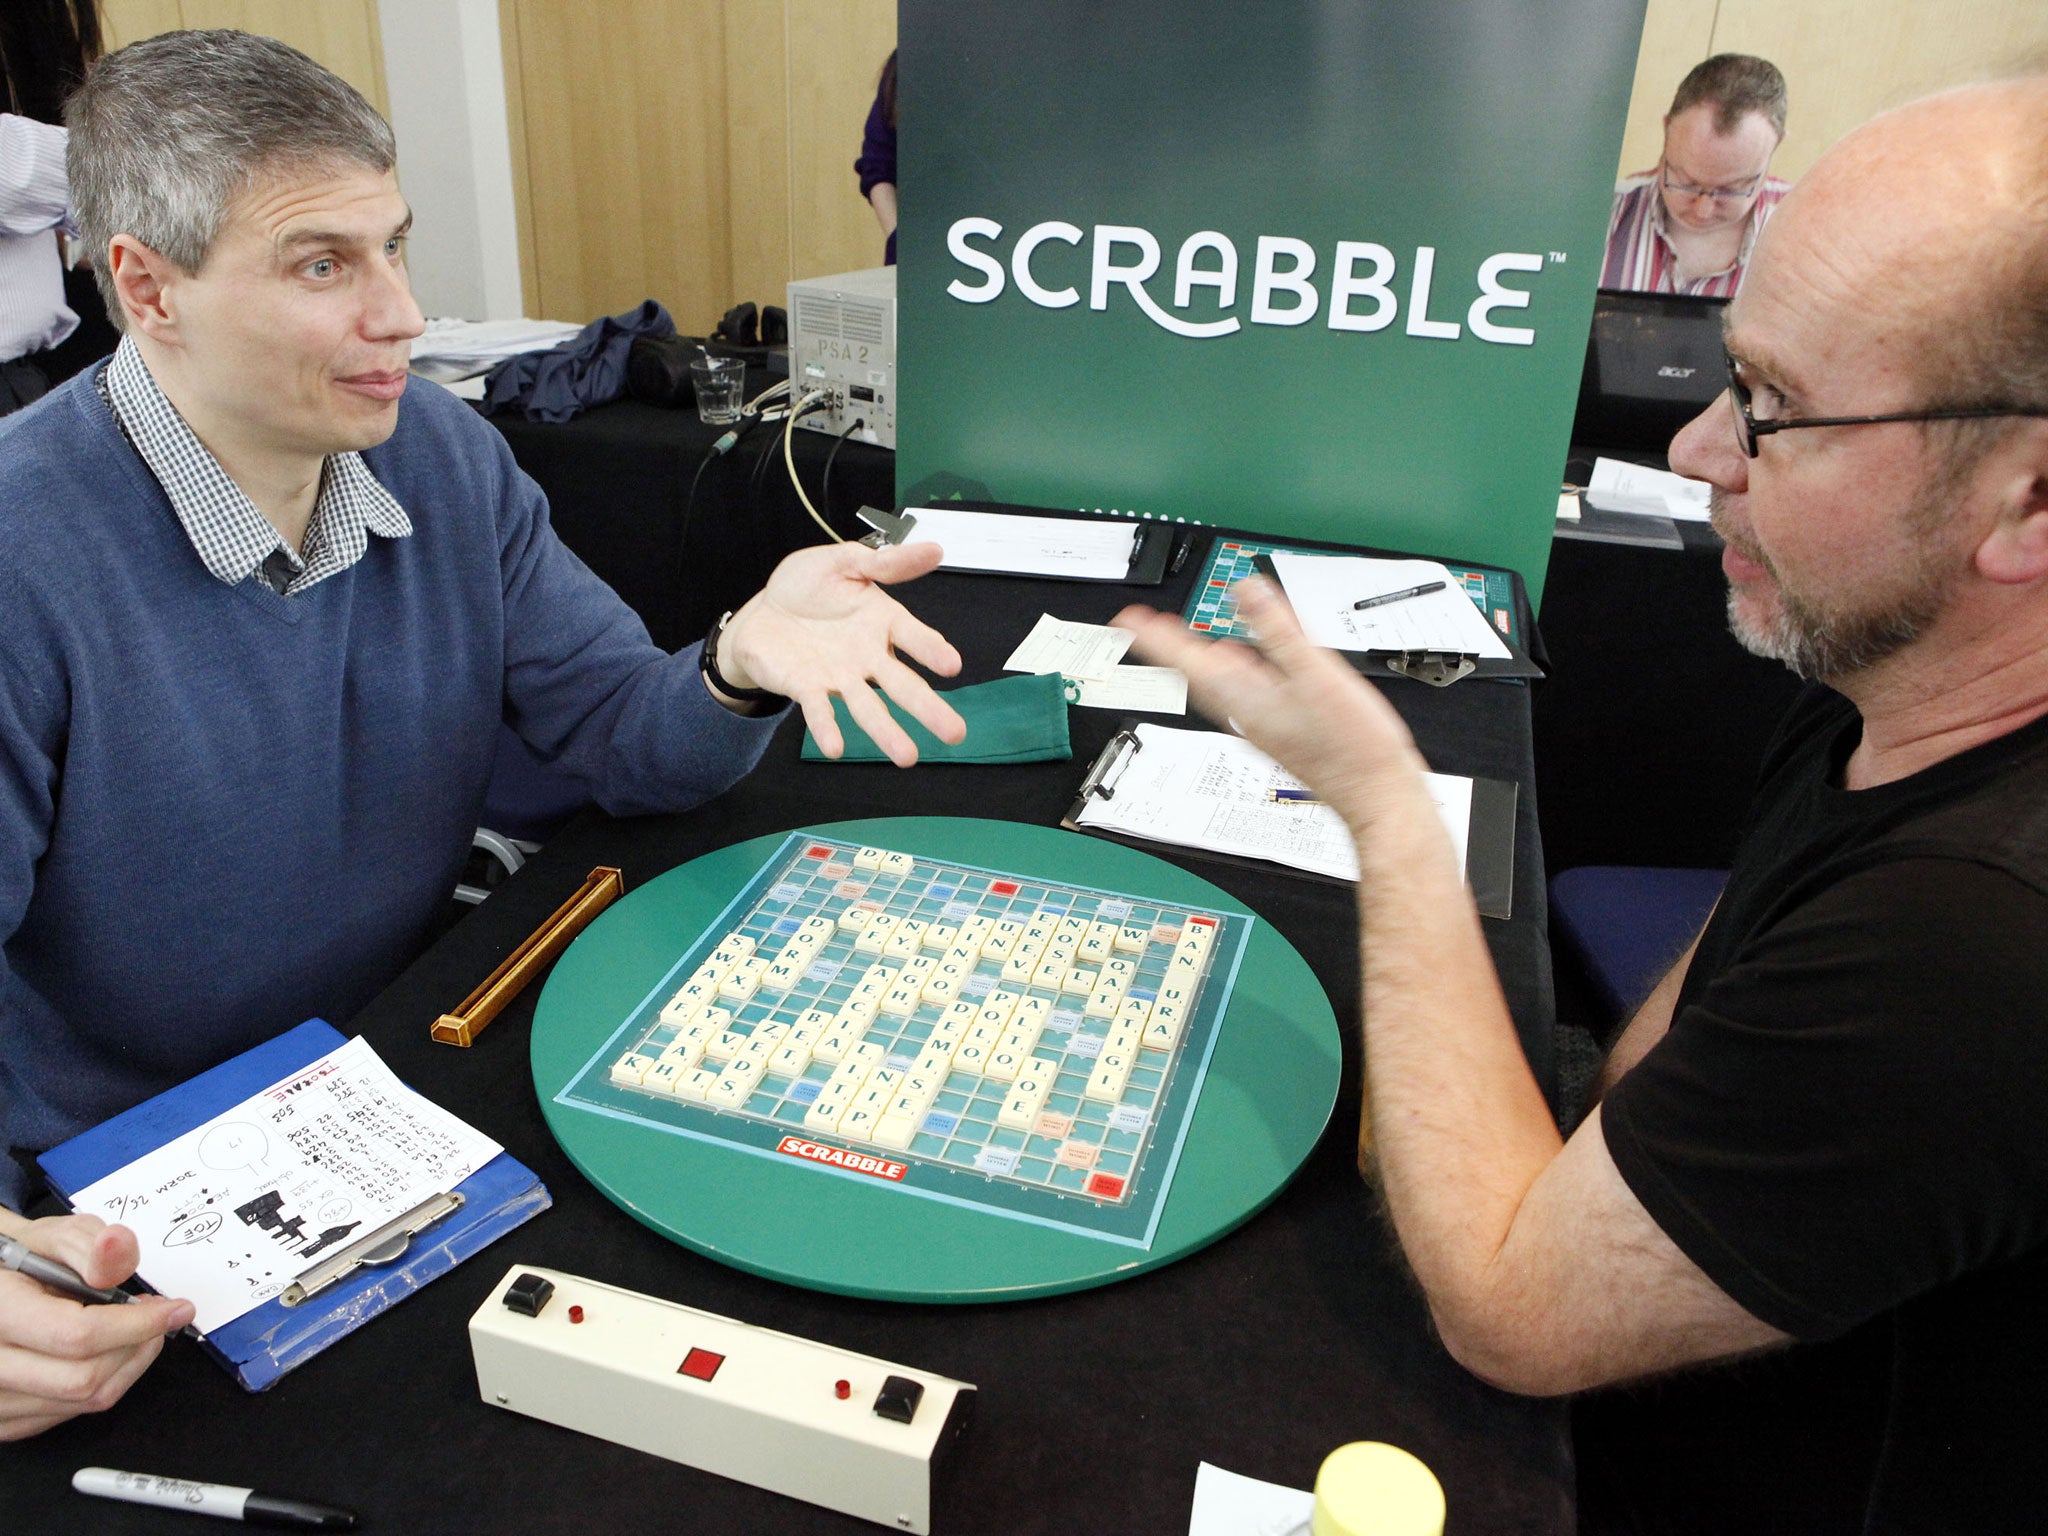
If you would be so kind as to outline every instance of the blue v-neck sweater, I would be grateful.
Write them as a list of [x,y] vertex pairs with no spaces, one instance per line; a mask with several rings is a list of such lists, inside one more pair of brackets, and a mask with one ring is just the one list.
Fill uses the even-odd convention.
[[[88,372],[0,427],[0,1150],[42,1149],[314,1014],[346,1021],[415,956],[456,880],[479,816],[501,719],[580,780],[613,813],[682,809],[721,791],[757,762],[775,722],[740,719],[709,700],[690,652],[662,654],[634,615],[552,533],[542,492],[516,467],[502,438],[444,390],[413,381],[392,438],[365,458],[412,518],[411,538],[375,538],[354,567],[287,599],[253,578],[231,588],[206,572],[167,500],[98,397]],[[10,1158],[0,1157],[0,1201],[16,1204],[24,1189]]]

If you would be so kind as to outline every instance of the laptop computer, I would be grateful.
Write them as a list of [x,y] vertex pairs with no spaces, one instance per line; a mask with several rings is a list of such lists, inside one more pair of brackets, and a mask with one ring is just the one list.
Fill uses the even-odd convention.
[[1572,435],[1574,447],[1663,456],[1676,431],[1721,393],[1727,383],[1721,333],[1725,299],[1601,289],[1597,295]]

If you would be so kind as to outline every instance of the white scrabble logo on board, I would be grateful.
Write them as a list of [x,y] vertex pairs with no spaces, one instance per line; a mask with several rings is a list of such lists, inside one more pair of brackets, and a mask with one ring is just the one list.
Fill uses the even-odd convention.
[[[1238,315],[1200,321],[1170,312],[1146,286],[1163,265],[1160,239],[1143,227],[1097,224],[1090,232],[1060,219],[1037,222],[1016,238],[1006,266],[999,252],[970,242],[1000,242],[1005,228],[995,220],[977,216],[958,219],[948,228],[948,251],[980,281],[956,277],[945,292],[959,302],[982,304],[998,300],[1009,286],[1039,308],[1062,309],[1081,303],[1078,279],[1086,272],[1089,309],[1105,311],[1118,285],[1151,321],[1178,336],[1209,340],[1239,331]],[[1290,236],[1257,235],[1250,284],[1249,323],[1284,327],[1306,325],[1323,313],[1326,287],[1328,329],[1373,333],[1390,327],[1405,306],[1394,288],[1403,263],[1390,248],[1372,241],[1338,240],[1330,253],[1329,277],[1317,281],[1321,257],[1311,243]],[[1532,293],[1503,283],[1504,273],[1536,273],[1566,260],[1565,253],[1497,252],[1480,261],[1463,321],[1430,317],[1437,250],[1419,244],[1407,264],[1405,335],[1454,342],[1466,331],[1485,343],[1530,346],[1535,329],[1498,323],[1494,312],[1528,307]],[[1172,310],[1188,310],[1196,288],[1209,288],[1216,310],[1229,311],[1236,306],[1240,260],[1237,245],[1228,235],[1203,229],[1183,238],[1174,263]],[[1038,251],[1047,244],[1077,247],[1089,243],[1086,260],[1049,251],[1037,265]]]
[[905,1164],[842,1148],[834,1147],[786,1135],[777,1146],[779,1152],[893,1181],[901,1181],[907,1170]]

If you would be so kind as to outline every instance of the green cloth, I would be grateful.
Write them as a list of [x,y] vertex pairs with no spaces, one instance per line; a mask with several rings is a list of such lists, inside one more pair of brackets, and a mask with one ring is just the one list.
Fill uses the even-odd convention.
[[[917,745],[920,762],[1002,763],[1069,760],[1072,756],[1063,679],[1058,673],[1017,675],[940,694],[966,721],[967,735],[959,745],[944,744],[883,694],[893,716]],[[844,763],[888,760],[867,734],[853,723],[841,698],[833,696],[834,715],[845,741]],[[801,754],[805,761],[828,761],[807,728]]]

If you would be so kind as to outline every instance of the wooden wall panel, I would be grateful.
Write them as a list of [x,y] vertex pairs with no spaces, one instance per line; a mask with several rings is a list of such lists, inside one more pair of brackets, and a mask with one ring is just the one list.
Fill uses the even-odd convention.
[[109,50],[168,31],[182,29],[235,28],[278,38],[310,56],[353,84],[382,113],[389,114],[376,0],[103,0],[104,29]]
[[1785,72],[1792,99],[1787,138],[1774,165],[1780,174],[1795,180],[1839,137],[1875,114],[1936,90],[2015,68],[2048,47],[2048,7],[2039,0],[1977,0],[1962,6],[1947,0],[1803,0],[1792,6],[1777,0],[1721,0],[1714,50],[1741,51],[1770,58]]
[[725,169],[729,209],[730,305],[749,300],[759,305],[781,304],[792,271],[793,251],[790,211],[791,154],[790,0],[725,0],[725,62],[728,110],[728,159]]
[[1621,175],[1653,165],[1661,152],[1661,118],[1685,70],[1716,51],[1750,52],[1772,60],[1786,75],[1790,97],[1787,138],[1772,165],[1776,173],[1795,180],[1841,135],[1880,111],[1947,86],[2032,64],[2048,64],[2048,5],[2032,0],[1855,0],[1649,0],[1644,39],[1619,169]]
[[788,121],[791,152],[789,215],[793,246],[791,277],[807,277],[878,266],[883,260],[883,237],[871,209],[860,195],[853,165],[861,150],[863,129],[882,66],[896,42],[896,0],[843,0],[830,6],[793,0],[789,53]]
[[719,0],[581,0],[573,6],[554,0],[517,0],[517,40],[525,121],[526,190],[534,231],[536,285],[527,294],[527,308],[541,317],[580,320],[622,311],[650,296],[666,304],[685,331],[709,326],[727,306],[731,282],[723,11]]
[[528,311],[551,318],[585,320],[652,296],[667,304],[684,331],[702,333],[737,302],[781,303],[788,280],[880,264],[883,240],[852,171],[879,71],[896,38],[894,0],[500,0]]
[[178,0],[101,0],[103,38],[109,52],[132,42],[184,27]]

